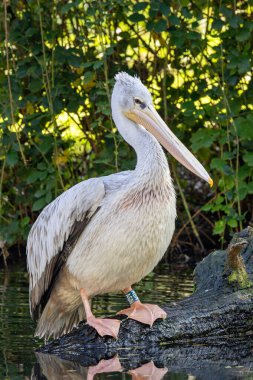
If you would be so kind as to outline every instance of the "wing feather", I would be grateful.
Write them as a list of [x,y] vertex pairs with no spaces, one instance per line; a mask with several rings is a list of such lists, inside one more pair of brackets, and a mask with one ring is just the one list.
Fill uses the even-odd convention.
[[71,252],[71,248],[77,240],[91,217],[97,210],[100,206],[105,195],[105,187],[102,178],[94,178],[80,183],[67,190],[47,206],[43,210],[32,227],[28,237],[27,246],[27,263],[30,280],[30,309],[32,315],[37,314],[38,308],[43,297],[43,304],[47,301],[55,277]]

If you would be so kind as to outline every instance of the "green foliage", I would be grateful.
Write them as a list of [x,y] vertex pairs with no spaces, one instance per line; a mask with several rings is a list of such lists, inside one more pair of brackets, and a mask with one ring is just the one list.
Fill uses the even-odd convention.
[[[14,0],[2,9],[3,28],[0,32],[1,41],[0,102],[1,107],[0,154],[1,165],[0,180],[1,201],[0,238],[10,245],[25,240],[30,227],[41,209],[64,190],[83,179],[134,167],[135,159],[132,151],[116,132],[110,116],[110,97],[114,75],[121,69],[139,75],[151,90],[160,113],[172,129],[187,146],[191,140],[192,148],[204,165],[211,170],[215,185],[207,204],[202,209],[216,220],[213,233],[223,236],[226,231],[233,231],[250,220],[252,207],[253,181],[253,123],[252,48],[252,6],[245,2],[183,1],[146,1],[137,2],[132,0],[90,1],[83,0],[50,2],[45,0]],[[199,207],[197,199],[192,207]],[[187,189],[188,181],[181,183]]]

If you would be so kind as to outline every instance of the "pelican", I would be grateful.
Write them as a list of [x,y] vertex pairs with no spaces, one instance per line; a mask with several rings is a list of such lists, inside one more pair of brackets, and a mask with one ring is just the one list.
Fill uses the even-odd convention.
[[169,246],[175,226],[176,210],[176,199],[167,159],[161,145],[182,164],[196,175],[212,185],[212,180],[205,169],[172,132],[155,110],[150,93],[138,78],[121,71],[115,77],[115,83],[111,100],[112,116],[119,132],[126,141],[136,151],[137,161],[135,169],[97,178],[92,178],[79,183],[69,189],[44,208],[31,229],[27,243],[27,259],[30,282],[29,289],[30,309],[32,317],[38,321],[35,335],[41,337],[57,337],[68,332],[84,318],[101,336],[108,335],[117,337],[121,321],[115,319],[97,318],[93,315],[89,301],[97,295],[121,291],[125,293],[130,306],[119,313],[151,326],[156,319],[166,317],[166,313],[157,305],[141,303],[132,286],[153,270]]

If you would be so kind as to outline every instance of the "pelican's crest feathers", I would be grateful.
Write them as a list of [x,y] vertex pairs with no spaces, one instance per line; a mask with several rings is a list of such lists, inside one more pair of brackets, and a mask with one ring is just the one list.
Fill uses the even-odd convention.
[[117,83],[131,87],[137,84],[142,84],[142,83],[139,77],[135,76],[131,76],[125,72],[120,72],[115,75],[115,79]]

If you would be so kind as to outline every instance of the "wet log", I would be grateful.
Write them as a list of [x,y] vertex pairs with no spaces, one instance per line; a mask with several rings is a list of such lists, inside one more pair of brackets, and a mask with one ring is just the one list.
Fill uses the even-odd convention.
[[[249,342],[253,335],[253,229],[249,227],[239,233],[235,234],[226,250],[220,250],[212,252],[201,262],[197,266],[194,273],[196,286],[195,292],[188,298],[163,306],[167,313],[167,319],[156,321],[151,328],[138,322],[120,316],[116,317],[122,320],[118,340],[108,337],[99,337],[95,330],[84,323],[70,333],[49,343],[37,351],[46,354],[54,354],[68,360],[81,360],[83,366],[95,365],[102,359],[110,359],[117,353],[129,350],[131,347],[139,350],[141,357],[153,359],[154,355],[161,361],[166,351],[170,350],[175,364],[175,358],[179,359],[181,354],[195,362],[199,355],[203,358],[203,352],[209,348],[207,356],[216,357],[217,361],[221,361],[226,355],[232,358],[245,350],[244,359],[252,348]],[[188,346],[195,351],[191,357]],[[216,351],[210,352],[210,347],[217,347]],[[166,350],[161,352],[162,346],[166,346]]]

